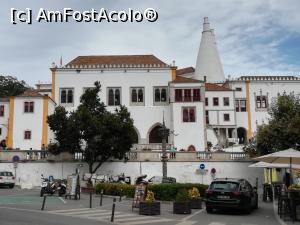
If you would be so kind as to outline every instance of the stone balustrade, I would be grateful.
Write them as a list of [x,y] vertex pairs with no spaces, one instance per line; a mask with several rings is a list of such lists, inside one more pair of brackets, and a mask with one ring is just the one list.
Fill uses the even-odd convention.
[[[53,155],[48,152],[44,150],[0,150],[0,162],[12,162],[14,157],[19,159],[19,161],[46,161],[80,161],[84,159],[84,154],[80,153],[76,153],[73,155],[69,153],[62,153],[58,155]],[[168,150],[167,155],[168,161],[180,161],[184,162],[211,161],[250,161],[251,159],[245,153],[239,152],[218,152],[196,151],[195,152],[179,151],[174,152]],[[132,150],[126,154],[126,160],[134,162],[148,161],[155,162],[161,161],[162,157],[162,150],[153,150],[141,151]],[[119,161],[121,160],[113,159],[110,161]]]

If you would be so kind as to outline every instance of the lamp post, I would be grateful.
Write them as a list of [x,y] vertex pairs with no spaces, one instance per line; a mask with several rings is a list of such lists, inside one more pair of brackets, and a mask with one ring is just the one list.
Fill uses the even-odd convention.
[[162,156],[161,158],[162,164],[163,178],[166,178],[167,176],[167,163],[168,159],[166,149],[166,141],[169,135],[170,131],[170,130],[166,128],[165,123],[163,118],[163,124],[161,128],[160,127],[160,132],[162,139]]

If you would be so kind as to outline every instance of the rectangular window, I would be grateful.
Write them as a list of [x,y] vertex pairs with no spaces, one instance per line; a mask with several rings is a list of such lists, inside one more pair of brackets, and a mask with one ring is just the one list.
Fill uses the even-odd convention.
[[239,99],[235,101],[236,112],[246,112],[246,99]]
[[191,102],[192,98],[191,100],[191,89],[184,89],[184,101],[187,102]]
[[4,115],[4,108],[5,110],[4,105],[0,105],[0,117],[3,117]]
[[[112,87],[108,87],[107,89],[108,101],[107,101],[109,106],[117,106],[121,105],[121,88],[119,87],[114,88]],[[138,101],[138,99],[135,100]]]
[[28,131],[28,130],[24,132],[24,139],[28,140],[31,139],[31,131]]
[[230,114],[223,114],[224,118],[224,121],[230,121]]
[[229,97],[223,97],[223,105],[225,106],[229,106]]
[[144,105],[144,87],[132,87],[131,89],[130,87],[131,101],[131,105]]
[[242,88],[240,87],[236,87],[235,90],[238,91],[242,91]]
[[206,118],[206,124],[209,124],[209,111],[206,110],[205,112]]
[[219,106],[219,98],[218,97],[214,97],[213,100],[213,106]]
[[74,89],[72,88],[64,88],[60,89],[60,104],[62,104],[73,105],[74,101]]
[[240,100],[240,111],[242,112],[246,112],[246,100]]
[[183,98],[182,96],[183,90],[181,89],[175,89],[175,102],[182,102]]
[[182,112],[182,121],[185,122],[195,122],[196,120],[196,114],[195,107],[183,107]]
[[193,101],[195,102],[199,102],[200,100],[200,89],[193,89]]
[[205,106],[208,106],[209,105],[207,96],[205,99]]
[[34,102],[24,102],[24,112],[27,113],[33,113],[34,111]]

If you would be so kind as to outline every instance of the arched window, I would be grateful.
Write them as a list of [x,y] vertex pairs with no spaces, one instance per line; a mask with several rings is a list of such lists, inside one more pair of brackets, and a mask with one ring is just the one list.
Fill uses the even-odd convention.
[[120,91],[121,90],[117,89],[115,91],[115,105],[120,105]]
[[167,93],[165,88],[162,88],[161,91],[161,102],[166,102],[167,98]]
[[68,90],[67,99],[67,103],[73,103],[73,90]]
[[138,91],[138,102],[143,102],[143,91],[144,90],[140,89]]
[[73,104],[74,98],[74,89],[72,88],[64,88],[60,90],[60,103],[63,104],[69,104],[67,105]]
[[155,102],[160,102],[160,89],[156,88],[158,89],[155,89]]
[[132,94],[131,99],[132,97],[132,102],[137,102],[137,93],[136,89],[132,89]]
[[[162,138],[160,128],[161,130],[162,126],[158,125],[156,126],[150,131],[149,136],[149,143],[162,143]],[[168,137],[166,140],[167,144],[168,142]]]
[[114,105],[114,93],[113,89],[109,89],[108,95],[109,93],[108,101],[108,105]]
[[144,101],[144,87],[132,87],[130,88],[131,92],[131,100],[130,104],[134,106],[141,106],[145,104]]
[[66,103],[66,90],[62,90],[61,93],[61,103]]

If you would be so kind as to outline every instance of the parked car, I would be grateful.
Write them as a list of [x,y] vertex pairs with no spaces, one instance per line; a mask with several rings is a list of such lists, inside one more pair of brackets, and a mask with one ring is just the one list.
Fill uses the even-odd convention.
[[164,178],[161,176],[154,176],[152,177],[147,181],[151,184],[169,183],[176,183],[176,178],[172,177],[168,177]]
[[8,186],[9,188],[13,188],[15,185],[15,178],[12,172],[6,171],[0,171],[0,185],[3,186]]
[[227,178],[223,179],[215,179],[210,185],[205,194],[206,209],[207,213],[211,213],[215,209],[226,209],[230,208],[239,210],[243,210],[243,212],[250,213],[252,209],[258,208],[258,196],[256,188],[253,188],[249,182],[245,179],[240,179]]

